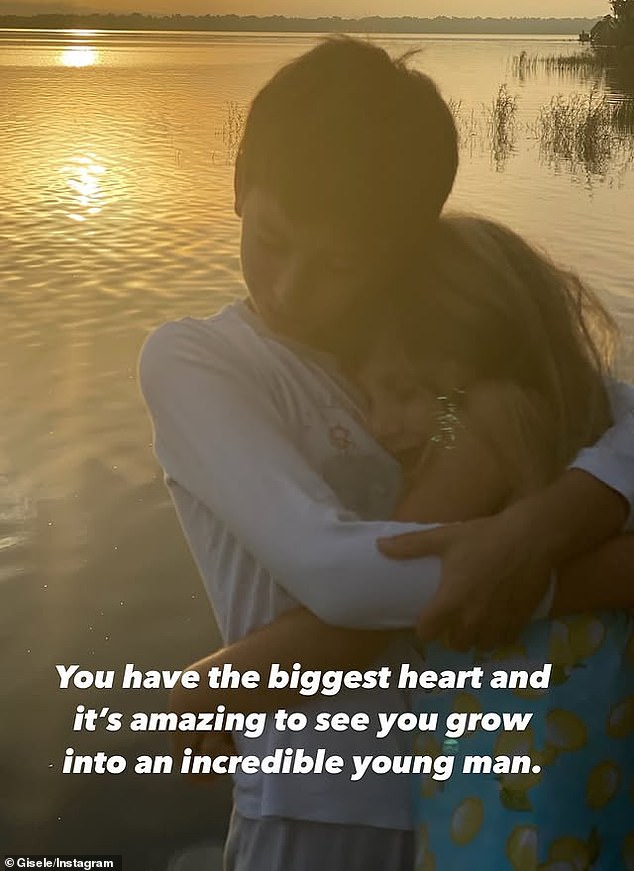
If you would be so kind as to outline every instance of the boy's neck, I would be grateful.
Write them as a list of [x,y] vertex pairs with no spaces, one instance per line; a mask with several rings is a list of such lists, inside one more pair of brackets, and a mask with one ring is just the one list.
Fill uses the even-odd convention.
[[361,393],[356,386],[343,371],[335,355],[302,342],[286,335],[272,330],[259,314],[250,297],[245,297],[238,304],[240,313],[249,324],[260,334],[271,338],[287,347],[299,357],[315,363],[343,390],[358,409],[362,408]]
[[260,333],[264,333],[272,337],[290,347],[302,356],[313,358],[319,362],[321,366],[329,370],[339,370],[339,365],[335,355],[298,339],[285,333],[274,330],[261,316],[251,298],[247,296],[242,301],[243,312],[247,315],[250,322],[257,326]]

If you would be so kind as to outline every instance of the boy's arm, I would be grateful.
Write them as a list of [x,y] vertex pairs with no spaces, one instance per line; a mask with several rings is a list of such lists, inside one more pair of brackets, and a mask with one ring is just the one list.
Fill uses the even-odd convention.
[[571,613],[607,609],[634,609],[634,533],[625,533],[609,540],[601,546],[564,566],[560,571],[550,616],[557,617]]
[[139,374],[141,387],[153,420],[155,452],[166,473],[217,516],[287,593],[327,623],[355,628],[388,629],[411,627],[438,587],[441,563],[436,556],[401,564],[386,558],[377,549],[376,538],[404,531],[425,528],[421,525],[362,521],[341,506],[333,492],[297,449],[260,373],[245,369],[230,347],[219,352],[208,333],[193,322],[183,321],[164,325],[149,337],[142,351]]
[[[423,614],[420,626],[422,635],[432,637],[456,622],[462,642],[466,644],[476,641],[485,646],[499,637],[501,625],[517,631],[525,621],[544,588],[544,567],[558,567],[596,547],[621,530],[634,500],[634,388],[617,383],[611,392],[616,423],[599,441],[595,447],[582,451],[569,470],[548,488],[519,501],[497,515],[426,533],[414,533],[380,543],[382,551],[395,559],[409,559],[435,553],[443,556],[443,580],[435,599]],[[476,592],[484,582],[489,596],[477,596]]]
[[[327,625],[305,608],[295,608],[229,646],[223,648],[187,667],[202,674],[200,684],[195,690],[186,690],[180,686],[171,693],[172,710],[185,711],[209,710],[222,703],[230,710],[247,713],[254,710],[269,712],[281,707],[299,704],[304,697],[295,689],[268,690],[264,679],[272,663],[278,663],[285,671],[291,671],[295,662],[300,662],[303,669],[334,670],[364,670],[376,659],[393,636],[393,632],[352,630]],[[634,585],[631,580],[634,564],[634,533],[626,533],[615,537],[600,547],[566,565],[560,572],[551,612],[553,617],[580,612],[614,608],[634,608]],[[221,668],[227,663],[240,672],[256,669],[263,679],[256,689],[235,688],[209,690],[207,680],[208,671],[213,667]]]
[[621,382],[610,380],[607,385],[611,403],[612,412],[615,423],[594,446],[582,450],[570,466],[584,471],[610,489],[615,512],[619,494],[622,498],[621,504],[626,516],[628,528],[634,527],[634,386]]

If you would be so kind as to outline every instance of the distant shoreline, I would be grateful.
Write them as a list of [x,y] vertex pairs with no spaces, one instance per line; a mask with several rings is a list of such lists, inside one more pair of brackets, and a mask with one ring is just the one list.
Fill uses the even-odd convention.
[[403,17],[391,18],[375,16],[358,19],[326,17],[312,19],[280,16],[267,17],[226,15],[190,16],[186,15],[154,16],[139,14],[61,13],[57,14],[17,15],[0,15],[0,27],[8,29],[70,29],[74,28],[108,30],[156,30],[201,31],[325,33],[388,33],[437,34],[577,35],[583,30],[589,31],[600,18],[463,18],[447,17],[423,18]]

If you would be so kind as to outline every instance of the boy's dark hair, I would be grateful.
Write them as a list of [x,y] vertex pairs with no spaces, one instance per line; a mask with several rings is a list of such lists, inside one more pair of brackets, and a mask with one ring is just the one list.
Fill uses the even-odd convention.
[[256,184],[274,195],[292,217],[311,220],[326,219],[365,235],[401,237],[401,241],[438,216],[451,190],[458,163],[457,134],[452,114],[429,77],[406,66],[407,57],[394,61],[382,48],[360,39],[340,37],[328,39],[282,68],[255,97],[246,122],[236,168],[236,187],[243,194]]

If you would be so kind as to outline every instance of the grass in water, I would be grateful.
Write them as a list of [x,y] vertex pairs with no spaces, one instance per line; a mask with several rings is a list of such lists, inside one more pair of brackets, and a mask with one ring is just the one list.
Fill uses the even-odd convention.
[[634,97],[614,104],[613,103],[612,120],[613,127],[616,133],[623,137],[627,137],[631,138],[634,133]]
[[514,148],[516,133],[517,98],[509,94],[507,86],[503,83],[499,88],[496,97],[488,104],[484,104],[478,109],[466,109],[461,101],[450,99],[448,103],[455,120],[461,148],[472,151],[475,145],[490,152],[498,169],[502,169]]
[[552,74],[565,75],[565,74],[584,75],[590,74],[599,75],[605,73],[606,61],[600,52],[590,49],[575,54],[565,55],[530,55],[524,49],[520,54],[513,57],[510,64],[510,68],[514,77],[522,81],[535,76],[542,71]]
[[[247,113],[247,108],[234,101],[227,101],[225,105],[225,110],[224,119],[221,128],[217,130],[215,135],[222,140],[224,152],[224,159],[231,164],[235,161],[241,140],[246,119]],[[212,162],[216,161],[216,152],[212,152]]]
[[474,140],[482,137],[482,119],[478,116],[473,108],[466,110],[461,101],[450,99],[447,101],[455,121],[461,147],[471,146]]
[[575,94],[565,97],[561,95],[553,97],[549,105],[541,107],[534,129],[543,154],[550,159],[564,159],[574,166],[581,165],[590,173],[602,173],[617,150],[632,149],[631,133],[634,128],[634,101],[613,102],[594,89],[588,94]]
[[[541,107],[536,118],[527,122],[518,120],[518,98],[510,93],[507,84],[501,84],[493,100],[477,108],[465,107],[461,100],[450,99],[448,103],[456,123],[461,149],[473,153],[476,149],[489,153],[498,171],[502,171],[515,149],[518,136],[531,137],[538,141],[542,158],[549,162],[565,161],[573,171],[580,167],[592,174],[604,174],[617,159],[634,160],[634,99],[613,101],[598,86],[586,94],[559,95],[552,98],[549,104]],[[229,100],[225,105],[224,120],[216,135],[222,142],[222,162],[235,162],[246,119],[247,107]],[[540,58],[523,53],[514,60],[526,70],[534,69],[538,62],[548,62],[550,58]],[[577,56],[557,60],[574,60]]]
[[498,169],[502,169],[506,161],[514,149],[516,131],[517,97],[510,94],[506,84],[502,84],[499,88],[497,95],[489,106],[485,108],[485,115],[487,122],[488,138],[493,158]]

